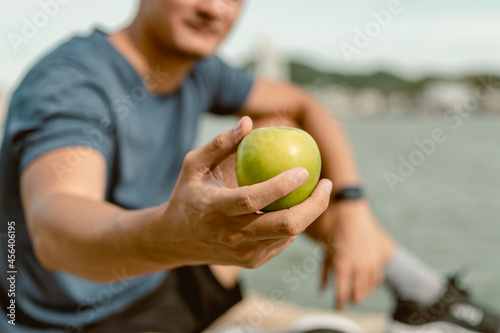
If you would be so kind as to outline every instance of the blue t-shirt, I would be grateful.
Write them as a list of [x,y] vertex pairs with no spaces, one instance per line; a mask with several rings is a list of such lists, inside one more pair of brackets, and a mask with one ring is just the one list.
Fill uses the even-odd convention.
[[[31,69],[13,95],[8,114],[0,156],[0,234],[8,235],[8,222],[15,221],[15,267],[9,270],[15,270],[16,329],[7,323],[8,317],[0,313],[0,332],[32,332],[25,323],[38,327],[46,327],[48,332],[60,332],[102,319],[121,310],[133,301],[158,287],[168,272],[162,272],[117,282],[127,271],[115,271],[117,280],[106,283],[95,283],[61,271],[49,272],[42,267],[33,252],[20,199],[19,183],[21,171],[34,159],[53,149],[67,147],[68,159],[65,165],[53,165],[54,171],[61,181],[78,165],[78,159],[85,156],[87,146],[102,152],[107,162],[106,200],[126,209],[138,209],[154,206],[168,201],[181,169],[183,158],[193,147],[193,142],[201,114],[207,111],[219,114],[229,114],[239,110],[251,89],[252,78],[243,71],[231,68],[216,57],[204,59],[197,64],[175,92],[163,96],[152,94],[144,87],[143,80],[120,53],[108,42],[104,33],[97,30],[87,37],[75,37],[46,56]],[[0,299],[4,313],[10,302],[8,272],[8,239],[4,236],[0,241]],[[154,68],[145,80],[149,86],[155,86],[166,74]]]

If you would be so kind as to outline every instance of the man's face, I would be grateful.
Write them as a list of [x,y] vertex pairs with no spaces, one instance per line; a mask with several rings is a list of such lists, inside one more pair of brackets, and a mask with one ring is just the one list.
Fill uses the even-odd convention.
[[154,41],[162,48],[182,54],[200,58],[212,55],[229,31],[239,14],[243,0],[142,0],[142,11],[144,23],[148,27],[149,33],[153,34]]

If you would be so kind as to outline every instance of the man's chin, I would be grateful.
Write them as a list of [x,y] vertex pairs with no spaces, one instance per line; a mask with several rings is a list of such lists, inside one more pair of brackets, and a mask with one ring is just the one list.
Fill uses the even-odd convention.
[[199,60],[210,57],[211,56],[215,53],[215,50],[205,51],[207,50],[189,49],[181,49],[180,52],[185,56],[190,58],[194,60]]
[[177,45],[177,51],[181,54],[185,56],[195,60],[198,59],[200,60],[211,56],[215,53],[216,49],[216,47],[209,46],[203,45]]

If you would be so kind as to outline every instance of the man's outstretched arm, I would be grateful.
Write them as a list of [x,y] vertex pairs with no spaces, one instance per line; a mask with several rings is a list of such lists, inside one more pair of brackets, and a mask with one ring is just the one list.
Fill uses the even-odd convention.
[[[323,278],[325,283],[328,276],[327,271],[330,267],[334,268],[337,276],[336,283],[336,307],[341,308],[349,301],[361,302],[382,280],[384,265],[392,254],[394,247],[393,242],[377,223],[366,200],[361,199],[353,201],[346,201],[330,205],[327,211],[314,223],[305,230],[308,235],[324,244],[328,248]],[[255,119],[269,118],[269,125],[288,125],[300,127],[312,135],[320,148],[322,159],[322,175],[333,181],[334,187],[333,192],[348,186],[359,186],[360,178],[356,167],[355,160],[347,139],[340,125],[327,108],[306,91],[294,85],[260,79],[256,79],[251,93],[239,115],[248,115]]]
[[127,210],[104,200],[106,177],[106,161],[99,152],[92,150],[61,182],[51,167],[56,163],[65,163],[67,149],[58,149],[42,155],[33,161],[23,170],[21,178],[21,190],[23,205],[34,250],[41,264],[49,270],[61,270],[95,281],[108,281],[115,278],[116,272],[125,272],[125,278],[187,265],[208,264],[236,265],[250,268],[262,265],[280,252],[327,208],[331,187],[331,181],[322,180],[309,199],[291,210],[261,214],[254,214],[267,205],[297,188],[308,178],[307,171],[302,168],[291,169],[263,183],[235,189],[228,189],[224,185],[218,165],[237,149],[238,142],[253,128],[250,119],[244,117],[235,129],[223,133],[207,144],[189,153],[184,160],[180,176],[169,201],[159,206],[140,210]]

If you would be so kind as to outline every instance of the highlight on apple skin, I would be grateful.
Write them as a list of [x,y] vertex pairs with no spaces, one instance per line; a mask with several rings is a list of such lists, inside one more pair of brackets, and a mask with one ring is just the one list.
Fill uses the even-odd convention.
[[235,164],[237,181],[239,186],[247,186],[265,181],[289,169],[296,167],[304,167],[309,173],[309,177],[304,184],[286,196],[265,207],[264,211],[273,211],[290,208],[306,200],[314,190],[319,180],[321,169],[321,158],[319,149],[314,139],[306,132],[300,129],[281,126],[274,126],[255,129],[245,136],[240,143],[237,150]]

